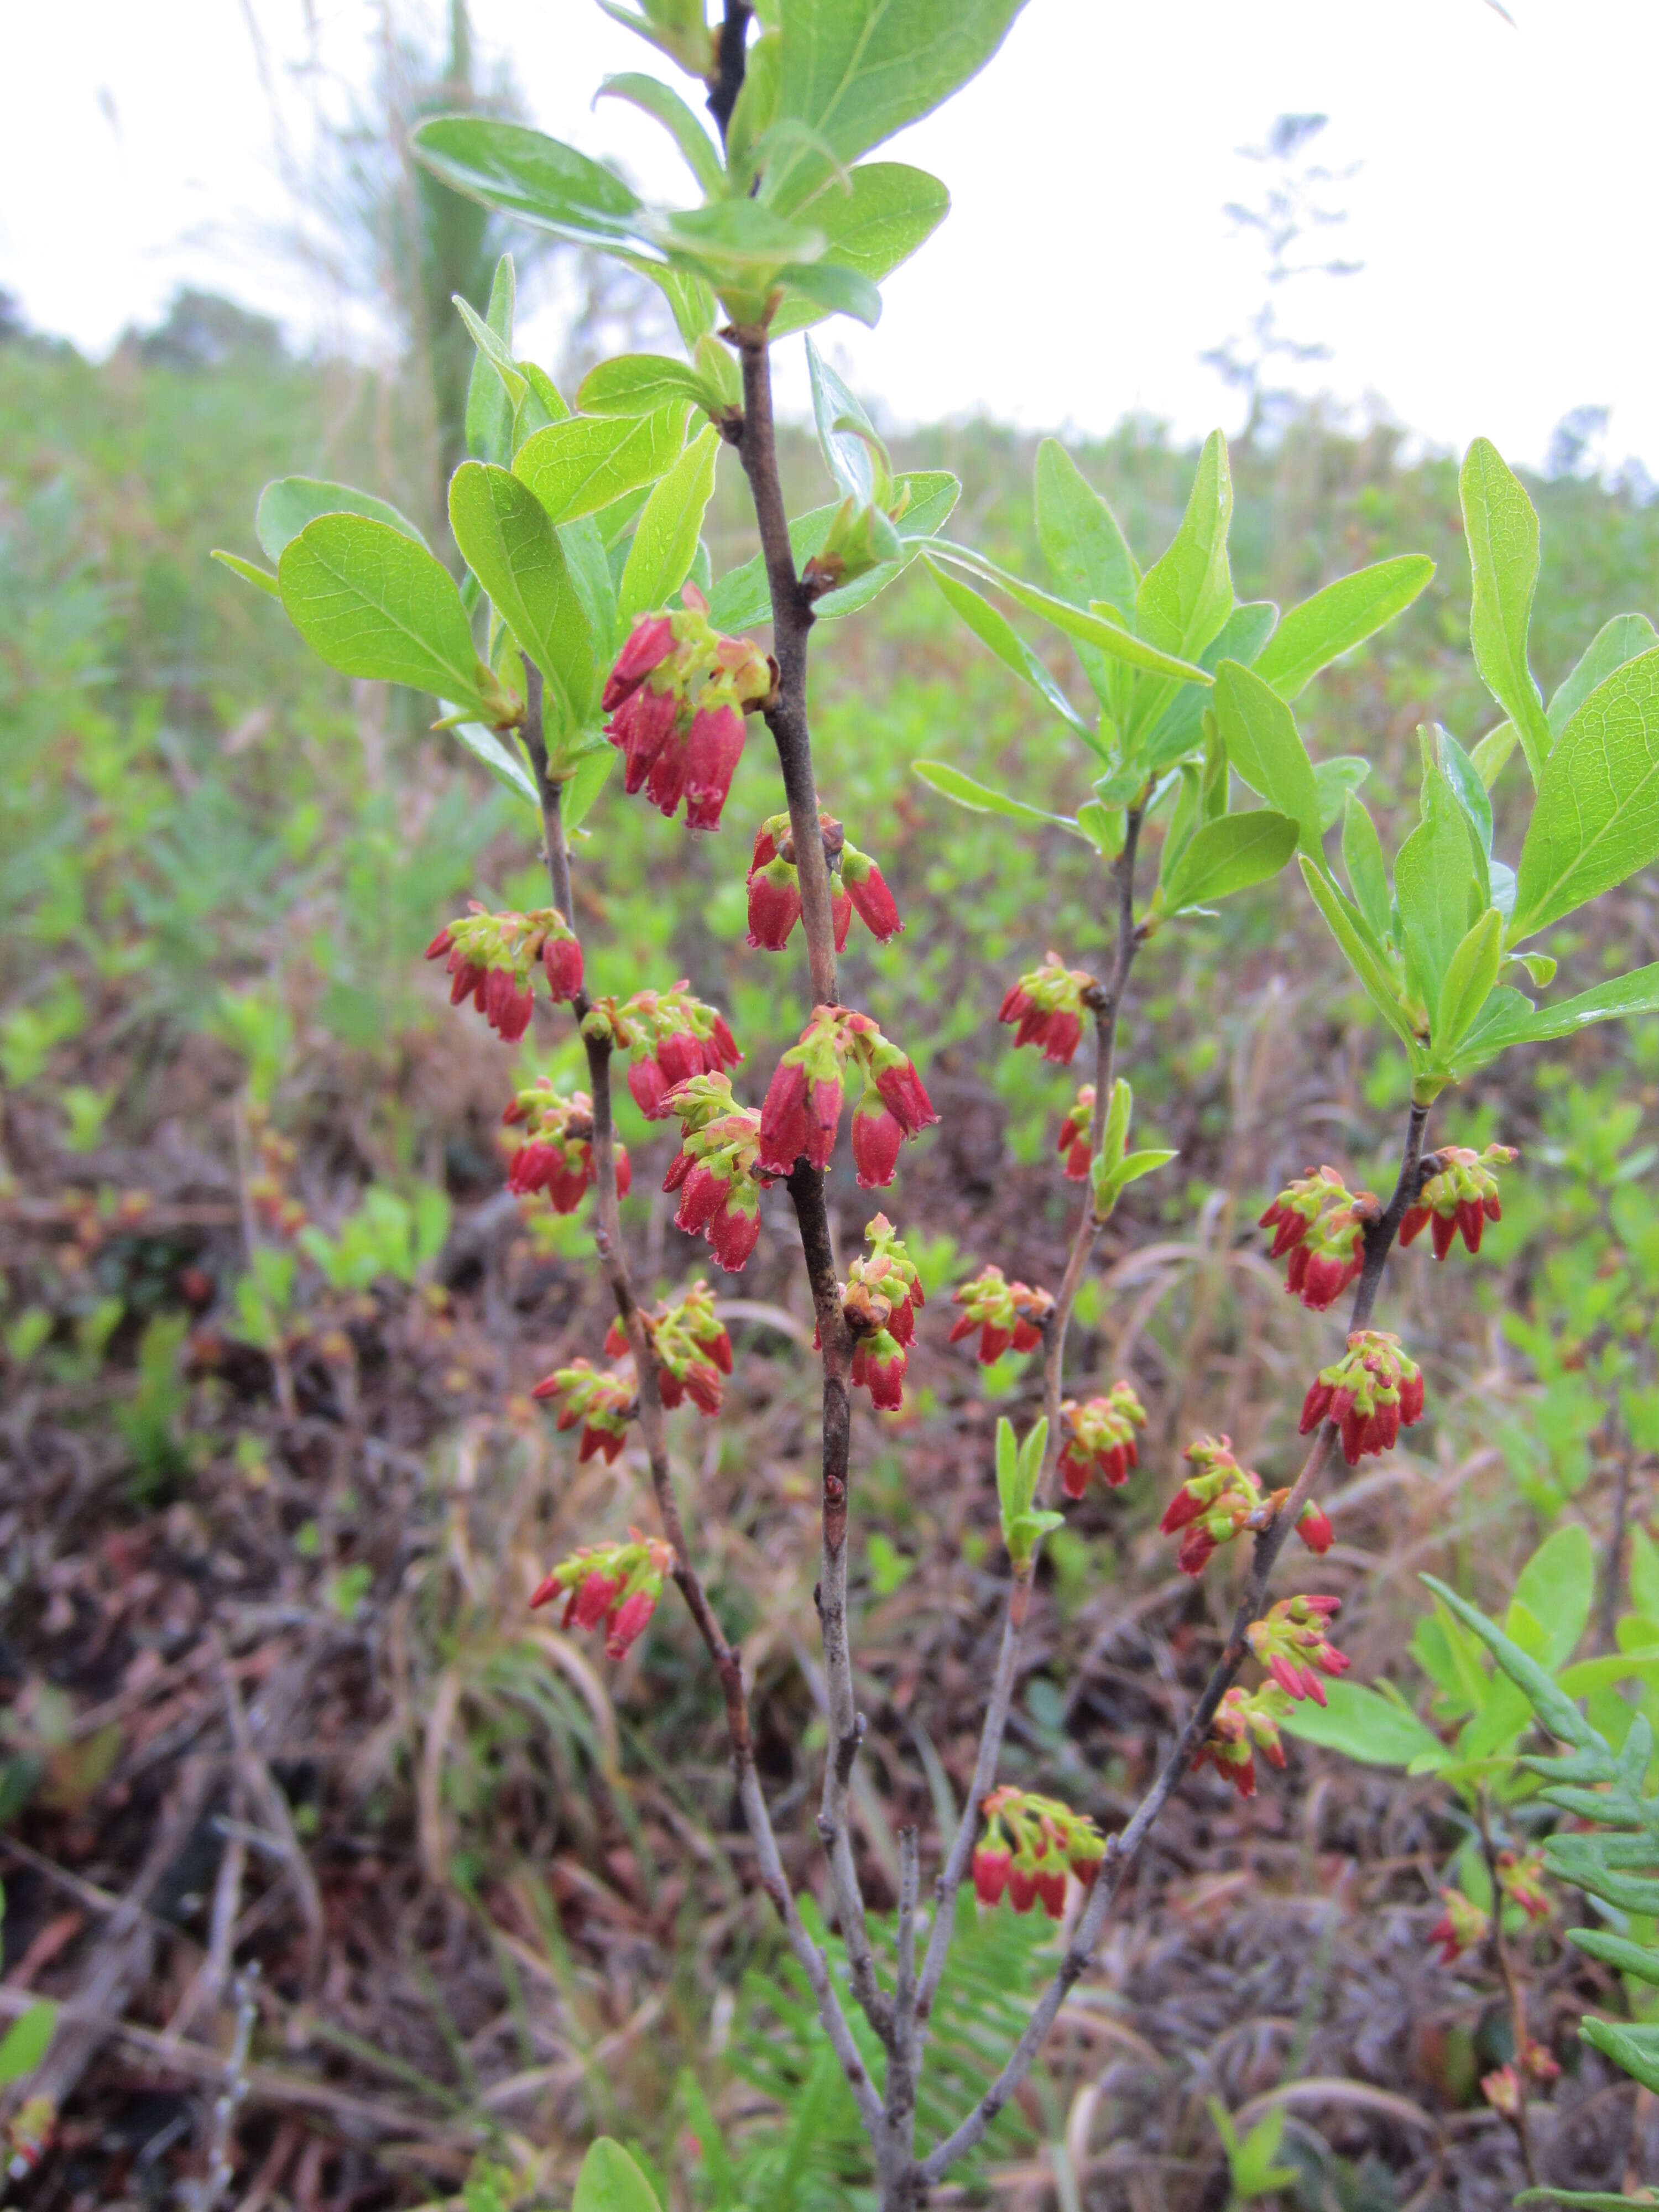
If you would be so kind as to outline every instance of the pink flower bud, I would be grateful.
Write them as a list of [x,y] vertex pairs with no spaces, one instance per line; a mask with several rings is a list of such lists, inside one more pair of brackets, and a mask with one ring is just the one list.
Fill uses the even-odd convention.
[[628,1084],[630,1093],[642,1115],[651,1121],[663,1118],[670,1111],[665,1103],[672,1083],[656,1058],[643,1058],[632,1061],[628,1071]]
[[986,1842],[980,1844],[974,1854],[973,1875],[976,1898],[981,1905],[993,1907],[1000,1902],[1007,1887],[1012,1855],[1007,1848]]
[[672,618],[665,613],[637,619],[606,681],[601,703],[603,711],[609,714],[619,707],[665,658],[674,646]]
[[664,746],[655,757],[647,783],[647,798],[665,817],[672,817],[677,811],[684,791],[688,757],[686,745],[677,738]]
[[580,1629],[589,1630],[601,1625],[620,1592],[621,1583],[618,1578],[597,1570],[588,1574],[573,1592],[566,1613],[564,1626],[574,1625]]
[[838,953],[844,951],[850,925],[853,904],[850,896],[845,891],[836,888],[835,878],[831,878],[830,905],[835,948]]
[[543,963],[552,996],[556,1000],[572,1000],[581,991],[584,975],[583,954],[580,941],[573,934],[559,938],[549,936],[543,947]]
[[700,709],[693,718],[687,746],[684,783],[688,827],[716,829],[744,744],[744,718],[736,707],[728,703]]
[[714,1215],[708,1226],[708,1241],[718,1264],[728,1272],[740,1272],[751,1255],[757,1242],[760,1226],[758,1194],[752,1190],[744,1191],[732,1188],[722,1209]]
[[834,1150],[843,1100],[843,1087],[839,1068],[833,1075],[816,1077],[810,1085],[807,1105],[807,1133],[805,1149],[811,1164],[821,1171],[828,1170]]
[[613,715],[605,732],[610,741],[624,753],[624,791],[632,795],[643,788],[665,750],[675,738],[679,708],[674,693],[647,689],[635,690]]
[[1036,1893],[1049,1919],[1059,1920],[1064,1913],[1066,1893],[1066,1875],[1063,1869],[1040,1866],[1036,1876]]
[[[731,1187],[729,1182],[717,1175],[706,1162],[690,1163],[689,1171],[684,1179],[679,1206],[674,1225],[689,1234],[699,1234],[707,1229],[725,1204]],[[690,1156],[682,1154],[681,1158],[689,1160]]]
[[786,1176],[807,1146],[807,1074],[804,1063],[785,1058],[774,1073],[763,1105],[759,1133],[758,1165],[763,1172]]
[[876,1088],[905,1136],[913,1137],[940,1120],[911,1060],[894,1046],[885,1045],[873,1054],[872,1064]]
[[618,1142],[613,1142],[615,1185],[618,1199],[627,1196],[631,1188],[631,1164],[625,1146]]
[[1036,1869],[1034,1862],[1023,1863],[1018,1856],[1011,1862],[1008,1881],[1008,1896],[1015,1911],[1021,1914],[1028,1912],[1037,1899]]
[[452,949],[453,939],[449,928],[446,924],[433,939],[425,951],[424,957],[428,960],[433,960],[442,957]]
[[748,944],[756,949],[783,950],[802,911],[797,869],[781,860],[775,859],[751,872],[748,880]]
[[655,1609],[658,1593],[647,1585],[634,1591],[613,1613],[608,1624],[605,1651],[608,1659],[621,1660],[647,1626]]
[[892,1182],[904,1133],[900,1124],[878,1093],[866,1088],[852,1122],[852,1146],[860,1188],[885,1187]]
[[1310,1501],[1302,1510],[1296,1525],[1297,1534],[1304,1545],[1317,1556],[1322,1556],[1329,1550],[1334,1540],[1334,1531],[1328,1516],[1318,1504]]
[[885,943],[902,933],[903,926],[891,893],[877,863],[849,846],[843,851],[842,873],[844,889],[865,925],[878,940]]
[[702,1042],[687,1030],[671,1030],[660,1037],[656,1052],[656,1061],[669,1088],[706,1071]]

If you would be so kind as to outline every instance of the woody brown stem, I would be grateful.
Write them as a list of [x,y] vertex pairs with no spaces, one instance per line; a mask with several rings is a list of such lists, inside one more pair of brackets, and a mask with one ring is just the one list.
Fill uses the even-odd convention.
[[[931,2185],[982,2139],[989,2125],[1024,2081],[1068,1993],[1087,1966],[1117,1893],[1159,1816],[1189,1769],[1228,1689],[1232,1686],[1249,1651],[1248,1629],[1261,1614],[1273,1565],[1301,1510],[1338,1443],[1338,1425],[1328,1419],[1318,1431],[1295,1485],[1272,1522],[1256,1539],[1251,1569],[1228,1640],[1180,1736],[1127,1825],[1108,1840],[1106,1855],[1063,1960],[998,2078],[961,2124],[919,2166],[923,2185]],[[1401,1221],[1419,1188],[1423,1129],[1428,1109],[1413,1103],[1410,1110],[1396,1187],[1388,1209],[1365,1232],[1364,1258],[1349,1326],[1351,1331],[1367,1326],[1381,1277]]]
[[1491,1940],[1494,1960],[1504,1986],[1510,2012],[1514,2067],[1518,2093],[1516,2110],[1512,2120],[1528,2186],[1538,2187],[1538,2176],[1527,2107],[1525,2055],[1529,2043],[1524,1994],[1502,1925],[1504,1899],[1491,1828],[1488,1800],[1483,1786],[1477,1799],[1477,1823],[1492,1893]]

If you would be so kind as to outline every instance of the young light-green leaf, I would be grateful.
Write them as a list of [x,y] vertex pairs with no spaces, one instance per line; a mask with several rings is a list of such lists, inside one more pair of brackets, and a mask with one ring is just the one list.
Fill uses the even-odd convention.
[[826,150],[818,154],[805,140],[784,155],[766,180],[766,188],[782,205],[793,206],[839,161],[843,166],[939,106],[984,65],[1000,43],[1023,0],[792,0],[781,15],[778,115],[806,125]]
[[[448,731],[497,782],[529,807],[539,823],[541,817],[539,798],[534,783],[522,760],[507,748],[499,737],[480,722],[450,723]],[[440,702],[447,708],[452,702]]]
[[1255,664],[1257,673],[1286,702],[1293,700],[1318,672],[1393,621],[1419,596],[1435,574],[1435,563],[1425,556],[1408,555],[1381,562],[1335,580],[1288,611]]
[[1633,613],[1615,617],[1604,624],[1549,701],[1547,714],[1551,730],[1558,738],[1589,695],[1620,666],[1659,646],[1659,635],[1645,616]]
[[953,543],[944,543],[938,547],[938,556],[995,586],[1020,605],[1069,635],[1098,646],[1112,656],[1147,672],[1208,687],[1212,679],[1203,668],[1164,652],[1095,609],[1084,610],[1027,583],[983,556]]
[[1285,814],[1264,810],[1222,817],[1195,830],[1164,894],[1169,912],[1205,906],[1268,878],[1285,865],[1298,843],[1298,824]]
[[1471,444],[1460,471],[1459,489],[1473,575],[1470,637],[1475,664],[1488,689],[1516,727],[1535,784],[1551,749],[1552,735],[1527,658],[1530,617],[1539,567],[1539,523],[1531,501],[1490,441],[1479,437]]
[[704,428],[653,488],[639,519],[618,591],[618,614],[626,622],[639,613],[665,606],[690,574],[705,514],[714,488],[720,435],[712,424]]
[[640,239],[642,204],[629,186],[611,171],[568,146],[525,125],[475,115],[459,114],[428,118],[413,132],[413,151],[424,166],[453,190],[561,238],[611,250]]
[[[1228,550],[1233,492],[1225,441],[1218,430],[1212,434],[1202,448],[1182,520],[1165,553],[1142,575],[1134,595],[1134,623],[1137,635],[1160,649],[1190,663],[1195,661],[1223,627],[1234,605]],[[1167,684],[1137,685],[1130,717],[1131,732],[1150,727],[1169,702]]]
[[40,1999],[23,2011],[11,2024],[0,2041],[0,2088],[16,2082],[33,2073],[45,2057],[55,2028],[58,2014],[56,2002]]
[[1351,791],[1345,804],[1342,855],[1352,896],[1360,912],[1379,943],[1390,933],[1392,901],[1387,865],[1377,831],[1368,810],[1356,793]]
[[[515,396],[508,391],[492,356],[480,347],[475,353],[470,374],[465,416],[465,429],[468,451],[474,458],[504,465],[510,461]],[[510,361],[516,301],[516,268],[510,252],[499,257],[493,276],[483,325]]]
[[615,2139],[601,2136],[590,2146],[578,2175],[570,2212],[660,2212],[657,2197],[637,2164]]
[[1383,958],[1365,939],[1364,918],[1304,854],[1299,860],[1304,881],[1359,982],[1389,1026],[1407,1046],[1415,1068],[1420,1062],[1420,1044],[1400,998],[1399,991]]
[[1545,765],[1520,861],[1516,904],[1509,939],[1519,943],[1659,859],[1659,648],[1624,663],[1590,693],[1568,722]]
[[1320,802],[1312,765],[1289,707],[1255,671],[1236,662],[1222,661],[1215,675],[1214,708],[1229,760],[1235,772],[1273,808],[1297,823],[1301,849],[1316,866],[1323,869]]
[[450,486],[449,512],[455,542],[513,635],[520,651],[539,667],[556,696],[562,733],[573,732],[586,720],[594,708],[597,675],[592,635],[570,577],[558,535],[544,507],[525,483],[505,468],[471,460],[457,470]]
[[969,811],[996,814],[1008,818],[1060,828],[1087,838],[1075,821],[1037,807],[985,786],[947,763],[923,758],[912,763],[913,772],[931,787]]
[[482,712],[478,663],[467,618],[453,580],[434,556],[389,524],[353,514],[330,514],[310,523],[283,551],[278,573],[283,605],[296,629],[323,659],[347,676],[399,683],[458,702],[473,714]]
[[633,105],[660,124],[670,134],[684,158],[696,184],[706,197],[715,198],[726,189],[726,172],[718,149],[694,112],[672,88],[657,79],[641,73],[625,72],[605,77],[595,98],[615,97]]
[[1308,1699],[1281,1717],[1281,1727],[1299,1739],[1335,1750],[1363,1763],[1404,1769],[1423,1753],[1439,1749],[1439,1739],[1408,1710],[1363,1685],[1340,1679],[1325,1685],[1328,1703],[1322,1710]]
[[280,586],[275,574],[232,552],[221,549],[213,549],[210,556],[244,580],[272,597],[280,598]]
[[1115,516],[1105,499],[1088,483],[1059,440],[1046,437],[1039,446],[1034,476],[1034,504],[1039,542],[1064,595],[1079,604],[1102,600],[1125,609],[1133,606],[1139,570]]
[[1314,776],[1319,806],[1319,818],[1322,833],[1328,832],[1343,816],[1349,796],[1358,789],[1370,775],[1370,763],[1361,756],[1343,755],[1314,763]]
[[1471,893],[1475,883],[1474,857],[1461,809],[1444,773],[1436,768],[1424,776],[1422,819],[1400,848],[1395,865],[1395,883],[1408,969],[1430,1010],[1437,1006],[1447,973],[1471,926]]
[[562,524],[598,512],[630,490],[660,479],[682,453],[687,409],[679,400],[636,419],[576,416],[552,424],[526,441],[515,456],[513,472],[529,486],[555,523]]
[[974,635],[1040,696],[1092,748],[1097,748],[1093,725],[1074,707],[1047,667],[995,607],[967,584],[951,574],[930,555],[924,562],[945,599]]
[[888,485],[878,483],[878,454],[885,451],[861,403],[836,372],[823,359],[809,335],[805,342],[814,418],[820,448],[825,465],[842,498],[851,497],[860,507],[870,505]]
[[1495,908],[1489,908],[1459,945],[1446,970],[1432,1023],[1432,1040],[1437,1057],[1443,1060],[1473,1024],[1496,984],[1501,956],[1502,917]]
[[[830,177],[809,203],[811,220],[826,240],[818,270],[842,269],[873,285],[878,284],[924,243],[950,210],[949,194],[940,181],[922,171],[901,163],[868,163],[851,170],[848,191],[839,177]],[[787,285],[769,328],[774,341],[817,323],[830,311],[820,298]]]
[[[900,475],[895,481],[895,494],[908,493],[908,501],[896,526],[902,559],[870,570],[815,603],[819,620],[840,619],[867,604],[915,557],[948,520],[961,490],[957,478],[945,471],[920,471]],[[710,619],[717,628],[730,632],[770,621],[770,601],[763,556],[757,554],[720,579],[709,593]],[[798,570],[822,548],[840,508],[839,502],[811,511],[790,522],[790,539]]]
[[694,367],[670,356],[630,353],[600,362],[586,377],[576,396],[582,414],[600,416],[637,417],[653,414],[675,401],[685,399],[708,410],[720,404],[720,398]]
[[268,559],[278,562],[284,550],[312,521],[325,514],[356,514],[388,525],[420,546],[426,543],[419,529],[394,507],[374,495],[338,483],[291,476],[265,484],[256,509],[255,532]]

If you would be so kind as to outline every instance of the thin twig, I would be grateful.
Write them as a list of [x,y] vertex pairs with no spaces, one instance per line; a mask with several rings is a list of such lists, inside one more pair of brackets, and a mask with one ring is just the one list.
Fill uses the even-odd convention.
[[1477,1798],[1477,1824],[1492,1890],[1491,1941],[1495,1963],[1504,1984],[1510,2011],[1517,2101],[1512,2120],[1528,2186],[1536,2188],[1539,2180],[1527,2106],[1526,2056],[1529,2042],[1524,1993],[1502,1927],[1504,1898],[1492,1833],[1487,1794],[1482,1786]]
[[[1337,1442],[1337,1425],[1328,1420],[1320,1429],[1289,1497],[1270,1526],[1257,1537],[1251,1569],[1227,1642],[1192,1713],[1144,1799],[1126,1826],[1108,1840],[1107,1854],[1056,1975],[1039,2000],[1016,2047],[994,2082],[957,2129],[920,2164],[923,2185],[930,2185],[981,2140],[991,2124],[1024,2081],[1069,1991],[1086,1968],[1117,1893],[1170,1798],[1183,1779],[1248,1652],[1248,1628],[1260,1615],[1273,1565]],[[1387,1210],[1365,1231],[1364,1261],[1349,1325],[1351,1332],[1368,1325],[1385,1263],[1404,1214],[1419,1189],[1423,1132],[1428,1109],[1413,1102],[1410,1109],[1396,1187]]]

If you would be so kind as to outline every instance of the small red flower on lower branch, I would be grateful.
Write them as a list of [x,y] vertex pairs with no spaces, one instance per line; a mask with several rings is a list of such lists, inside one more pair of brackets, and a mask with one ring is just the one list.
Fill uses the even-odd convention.
[[533,1000],[532,977],[538,963],[543,967],[554,999],[573,998],[582,987],[582,948],[561,912],[552,908],[526,913],[489,914],[477,902],[471,902],[468,913],[443,927],[428,946],[425,957],[431,960],[447,957],[447,969],[452,977],[451,1004],[459,1005],[469,998],[505,1042],[518,1042],[528,1028]]
[[581,1463],[600,1454],[609,1464],[617,1457],[625,1443],[627,1425],[637,1413],[637,1389],[633,1374],[615,1370],[606,1372],[594,1369],[585,1358],[578,1358],[536,1384],[531,1395],[538,1401],[555,1402],[557,1409],[556,1425],[562,1432],[580,1425],[582,1431],[578,1459]]
[[643,990],[621,1002],[608,997],[593,1006],[583,1022],[584,1036],[631,1053],[628,1085],[636,1104],[649,1120],[668,1115],[667,1095],[677,1085],[704,1073],[718,1073],[741,1062],[743,1056],[722,1014],[692,994],[684,978],[664,991]]
[[1364,1329],[1350,1334],[1343,1357],[1321,1370],[1307,1394],[1300,1420],[1301,1433],[1310,1434],[1328,1419],[1340,1424],[1344,1454],[1349,1466],[1357,1465],[1362,1455],[1391,1450],[1401,1427],[1413,1425],[1422,1417],[1425,1401],[1422,1370],[1401,1348],[1398,1338],[1379,1330]]
[[1251,1623],[1247,1632],[1252,1651],[1288,1696],[1298,1701],[1308,1697],[1322,1706],[1328,1703],[1320,1675],[1337,1676],[1346,1671],[1351,1662],[1328,1641],[1328,1623],[1341,1606],[1339,1598],[1317,1595],[1297,1595],[1276,1601],[1265,1619]]
[[[586,1092],[556,1095],[545,1078],[536,1085],[517,1093],[502,1115],[504,1127],[523,1128],[525,1138],[511,1155],[507,1186],[518,1196],[545,1191],[556,1213],[571,1213],[598,1176],[592,1144],[593,1127],[592,1101]],[[631,1168],[625,1147],[613,1139],[614,1169],[617,1196],[626,1195],[631,1186]]]
[[1282,1190],[1262,1215],[1259,1225],[1276,1231],[1269,1257],[1289,1255],[1285,1288],[1311,1310],[1324,1311],[1361,1274],[1365,1230],[1381,1218],[1382,1207],[1372,1193],[1349,1193],[1337,1170],[1328,1166],[1312,1170]]
[[1081,1499],[1092,1474],[1110,1488],[1127,1483],[1129,1471],[1139,1463],[1135,1429],[1146,1425],[1147,1417],[1131,1383],[1120,1380],[1109,1394],[1081,1402],[1067,1399],[1060,1407],[1062,1443],[1058,1462],[1066,1496]]
[[1054,1300],[1048,1291],[1006,1280],[1000,1267],[991,1263],[953,1295],[952,1302],[964,1310],[950,1331],[950,1341],[959,1342],[978,1332],[980,1341],[976,1357],[981,1364],[989,1365],[1011,1348],[1018,1352],[1030,1351],[1039,1344]]
[[[713,1294],[707,1282],[700,1279],[676,1302],[655,1315],[641,1311],[640,1316],[651,1349],[661,1403],[671,1410],[689,1398],[700,1412],[711,1417],[721,1409],[724,1378],[732,1373],[732,1352],[729,1334],[715,1314]],[[612,1321],[605,1342],[607,1354],[619,1356],[631,1350],[629,1336],[620,1316]]]
[[[802,911],[796,850],[789,815],[782,813],[767,818],[757,830],[747,880],[749,910],[748,943],[757,949],[782,951]],[[847,841],[842,823],[822,811],[818,817],[825,862],[830,872],[834,939],[837,951],[843,949],[854,911],[880,942],[888,942],[904,927],[891,893],[875,860]]]
[[1207,1762],[1229,1783],[1241,1797],[1249,1798],[1255,1794],[1255,1751],[1259,1748],[1269,1764],[1281,1770],[1286,1763],[1279,1725],[1287,1710],[1281,1691],[1270,1683],[1250,1693],[1236,1686],[1227,1690],[1211,1723],[1209,1734],[1192,1759],[1194,1771]]
[[1449,1966],[1464,1952],[1474,1949],[1485,1942],[1490,1929],[1490,1915],[1455,1887],[1441,1889],[1442,1918],[1429,1930],[1428,1942],[1440,1948],[1440,1965]]
[[1519,1156],[1516,1148],[1493,1142],[1480,1153],[1468,1147],[1444,1146],[1423,1162],[1426,1173],[1415,1202],[1406,1212],[1400,1228],[1400,1243],[1407,1247],[1431,1224],[1436,1260],[1444,1261],[1459,1231],[1470,1254],[1479,1252],[1485,1223],[1502,1219],[1498,1180],[1492,1169],[1510,1164]]
[[981,1803],[988,1827],[974,1854],[973,1870],[976,1896],[982,1905],[994,1905],[1006,1893],[1016,1912],[1024,1913],[1040,1901],[1050,1919],[1060,1919],[1064,1910],[1067,1872],[1073,1874],[1086,1889],[1092,1886],[1105,1856],[1107,1844],[1087,1817],[1075,1814],[1060,1802],[1007,1785],[992,1791]]
[[642,790],[664,815],[672,816],[684,798],[687,827],[716,829],[744,742],[744,714],[761,707],[772,691],[775,675],[765,656],[747,640],[723,635],[708,623],[707,603],[693,586],[684,586],[682,608],[639,617],[605,685],[606,736],[624,755],[624,790],[630,794]]
[[838,1006],[818,1006],[797,1044],[785,1052],[769,1085],[760,1117],[760,1166],[769,1175],[787,1176],[802,1156],[822,1172],[833,1154],[843,1099],[844,1075],[854,1066],[863,1072],[864,1085],[855,1118],[855,1154],[861,1186],[890,1183],[900,1145],[939,1119],[911,1061],[867,1016]]
[[1065,1160],[1065,1176],[1076,1182],[1089,1179],[1092,1152],[1093,1118],[1096,1097],[1095,1085],[1088,1084],[1080,1086],[1060,1127],[1055,1148]]
[[562,1594],[567,1601],[560,1626],[589,1628],[605,1625],[606,1657],[622,1659],[648,1624],[673,1561],[672,1547],[664,1540],[645,1537],[632,1528],[626,1541],[582,1547],[556,1565],[532,1595],[531,1606],[537,1608]]
[[869,1388],[873,1406],[879,1410],[897,1410],[902,1403],[902,1385],[908,1365],[908,1349],[914,1338],[914,1313],[925,1301],[918,1273],[903,1244],[885,1216],[878,1213],[866,1226],[866,1237],[872,1250],[854,1260],[842,1297],[842,1312],[854,1342],[849,1379],[854,1388]]
[[663,1189],[681,1193],[676,1225],[689,1234],[705,1236],[719,1265],[729,1272],[740,1271],[752,1253],[759,1233],[759,1191],[773,1179],[758,1168],[761,1114],[735,1103],[728,1077],[720,1072],[690,1079],[675,1087],[665,1103],[682,1124],[682,1146],[665,1176]]
[[1030,1043],[1040,1047],[1044,1058],[1061,1066],[1071,1063],[1082,1035],[1084,1009],[1090,995],[1097,988],[1096,979],[1086,971],[1066,969],[1055,952],[1048,951],[1040,967],[1020,976],[1005,995],[998,1017],[1000,1023],[1017,1024],[1016,1047]]

